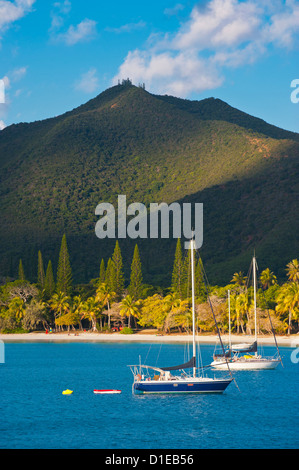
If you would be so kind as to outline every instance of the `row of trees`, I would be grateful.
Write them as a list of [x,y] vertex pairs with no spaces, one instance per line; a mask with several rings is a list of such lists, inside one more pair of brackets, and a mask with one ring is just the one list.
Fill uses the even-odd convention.
[[[65,234],[62,239],[55,283],[51,260],[49,261],[45,273],[42,255],[39,250],[37,260],[37,284],[32,284],[26,280],[23,264],[20,259],[18,280],[7,283],[0,288],[0,329],[4,331],[29,330],[52,327],[58,330],[65,328],[90,328],[94,330],[110,330],[113,324],[118,323],[133,328],[141,327],[158,329],[166,333],[174,329],[188,333],[191,327],[190,250],[184,255],[181,246],[181,240],[177,242],[173,265],[171,287],[165,291],[143,283],[141,262],[138,247],[136,243],[131,265],[130,281],[126,285],[121,250],[117,240],[112,257],[105,263],[102,258],[99,268],[99,276],[87,285],[72,286],[72,272]],[[287,281],[280,286],[273,272],[268,267],[259,275],[260,287],[258,292],[259,332],[271,332],[269,315],[277,333],[289,333],[298,331],[299,308],[299,262],[295,258],[286,267]],[[210,287],[210,298],[220,329],[224,332],[228,332],[228,319],[227,290],[231,292],[230,298],[232,329],[237,333],[252,333],[254,328],[253,313],[253,289],[249,286],[247,277],[241,272],[236,272],[228,285],[222,287],[216,286]],[[215,328],[213,317],[207,298],[205,276],[201,259],[197,258],[195,266],[195,289],[197,309],[197,326],[201,332],[212,332]]]

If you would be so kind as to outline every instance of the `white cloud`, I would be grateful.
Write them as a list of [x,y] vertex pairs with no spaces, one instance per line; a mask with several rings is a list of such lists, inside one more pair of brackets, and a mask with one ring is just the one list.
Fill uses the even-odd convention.
[[299,3],[295,0],[289,0],[291,1],[286,1],[285,8],[280,10],[276,12],[272,15],[270,24],[266,26],[264,33],[265,37],[265,41],[270,41],[276,43],[281,47],[292,47],[295,40],[296,34],[299,30]]
[[146,25],[146,23],[142,20],[137,23],[129,23],[121,26],[117,28],[118,27],[112,28],[113,27],[108,27],[107,26],[106,31],[110,32],[119,33],[129,33],[133,31],[143,29]]
[[185,6],[182,4],[177,4],[172,8],[166,8],[165,7],[164,14],[168,16],[173,16],[177,15],[180,11],[184,10]]
[[186,96],[193,91],[200,92],[207,89],[211,89],[220,86],[222,82],[222,78],[215,73],[214,65],[204,59],[185,51],[178,54],[173,54],[169,51],[165,52],[151,54],[150,52],[136,50],[129,53],[125,61],[119,69],[119,76],[133,78],[135,83],[143,81],[151,86],[159,93],[166,93],[178,96]]
[[0,120],[0,131],[4,129],[6,126],[5,122],[2,120]]
[[0,0],[0,32],[2,32],[9,28],[12,23],[18,20],[24,16],[29,12],[32,11],[32,6],[36,0],[16,0],[13,2],[5,0]]
[[71,2],[68,0],[63,1],[65,2],[55,2],[53,5],[53,9],[51,12],[52,21],[51,22],[51,26],[49,30],[50,33],[53,33],[58,30],[64,25],[65,17],[67,16],[71,9]]
[[75,89],[79,91],[83,91],[85,93],[92,93],[99,89],[99,80],[97,76],[97,71],[95,68],[91,68],[90,70],[82,75],[79,81],[75,83]]
[[224,82],[225,69],[253,63],[267,52],[270,45],[274,47],[292,47],[299,31],[299,5],[297,0],[277,0],[273,2],[266,0],[210,0],[203,8],[199,5],[194,7],[189,17],[175,33],[151,36],[144,50],[137,49],[129,52],[113,81],[115,84],[119,78],[130,77],[135,83],[145,82],[148,88],[155,92],[173,94],[186,97],[194,91],[198,92],[218,87]]
[[8,76],[4,76],[2,80],[3,80],[5,89],[6,90],[10,88],[10,80]]
[[204,9],[196,7],[192,11],[190,19],[181,29],[176,36],[174,42],[174,46],[180,49],[190,48],[203,49],[212,49],[216,47],[220,47],[231,46],[252,39],[256,33],[260,22],[258,15],[258,6],[249,1],[240,3],[236,0],[211,0]]
[[12,81],[16,82],[20,80],[26,75],[27,71],[27,67],[23,67],[25,66],[18,68],[19,69],[14,69],[11,73],[11,77]]
[[62,2],[55,2],[53,6],[61,13],[63,14],[67,14],[70,12],[71,8],[71,3],[69,0],[65,0]]
[[59,33],[55,39],[60,42],[64,42],[66,45],[71,46],[77,43],[91,40],[96,34],[96,25],[97,23],[93,20],[89,19],[85,19],[75,26],[71,25],[65,33]]
[[53,3],[53,8],[51,12],[51,25],[49,29],[50,39],[54,42],[63,43],[70,46],[74,45],[80,42],[85,42],[91,40],[96,34],[96,21],[86,18],[76,25],[70,25],[67,30],[63,32],[62,29],[69,14],[72,6],[70,0],[66,0],[62,1]]

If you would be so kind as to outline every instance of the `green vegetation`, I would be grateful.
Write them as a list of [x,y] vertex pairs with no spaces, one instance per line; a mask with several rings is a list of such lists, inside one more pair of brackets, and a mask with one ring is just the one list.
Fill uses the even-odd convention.
[[25,277],[23,265],[21,258],[19,262],[18,275],[18,279],[22,281],[25,281]]
[[[298,172],[299,138],[297,134],[279,129],[231,107],[220,100],[211,98],[200,101],[182,100],[167,96],[155,96],[127,82],[111,88],[85,104],[61,116],[33,123],[12,125],[0,132],[0,191],[1,199],[0,274],[3,283],[7,277],[14,279],[17,275],[20,257],[24,263],[26,279],[37,283],[36,252],[41,249],[45,260],[53,259],[53,271],[57,273],[58,247],[63,233],[67,236],[73,283],[85,283],[99,275],[99,259],[103,259],[109,274],[108,261],[113,252],[115,240],[102,241],[96,238],[94,231],[97,220],[94,214],[96,206],[103,201],[115,204],[118,194],[126,194],[128,204],[132,202],[202,202],[204,206],[204,241],[202,255],[209,278],[215,284],[224,284],[236,267],[244,272],[255,249],[262,268],[270,267],[281,283],[284,277],[284,267],[298,252]],[[167,287],[169,282],[169,267],[172,263],[176,240],[137,240],[143,256],[143,278],[145,283]],[[129,278],[132,255],[136,240],[125,240],[122,249],[124,259],[123,274]]]
[[140,257],[139,252],[139,251],[137,243],[135,246],[131,268],[130,283],[128,289],[128,291],[133,300],[137,300],[141,297],[142,283],[142,270]]
[[55,285],[53,273],[52,264],[51,260],[49,260],[46,272],[45,281],[44,292],[44,296],[47,300],[48,299],[52,296],[55,291]]
[[[164,333],[169,333],[173,331],[190,332],[192,322],[191,311],[189,263],[190,251],[184,256],[178,243],[175,252],[173,267],[172,286],[164,290],[157,286],[143,286],[140,275],[142,268],[138,248],[136,244],[131,264],[132,268],[130,281],[126,282],[122,276],[122,288],[114,281],[114,286],[120,289],[117,294],[100,276],[83,285],[74,285],[72,290],[67,293],[57,286],[69,287],[69,284],[56,283],[56,293],[54,289],[54,281],[51,277],[51,262],[49,262],[45,281],[45,289],[40,282],[34,285],[23,279],[5,283],[0,289],[0,331],[5,333],[50,328],[60,331],[66,330],[90,329],[94,331],[111,332],[113,325],[123,325],[122,333],[127,334],[139,328],[155,328]],[[267,268],[262,271],[259,277],[258,302],[258,333],[271,333],[269,314],[277,334],[297,333],[299,329],[299,264],[296,258],[287,264],[286,271],[287,279],[281,286],[277,281],[276,276]],[[230,300],[232,324],[232,332],[252,334],[254,330],[253,305],[253,288],[249,286],[247,277],[241,272],[235,272],[226,286],[209,286],[210,297],[221,333],[228,332],[228,319],[227,290],[231,292]],[[203,269],[200,257],[196,263],[196,298],[197,326],[200,332],[215,332],[215,325],[207,298],[206,287],[203,281]],[[181,292],[177,291],[173,281],[179,265],[178,258],[185,271]],[[114,251],[114,261],[110,260],[111,265],[122,260],[120,245],[117,240]],[[59,252],[65,254],[66,241],[64,236],[62,240],[63,250]],[[39,270],[42,257],[40,253],[38,257]],[[115,265],[112,271],[115,277]],[[62,274],[58,271],[57,276]]]
[[45,275],[43,263],[41,251],[39,249],[38,254],[38,268],[37,283],[40,289],[44,289],[45,285]]
[[121,252],[120,247],[118,241],[116,241],[115,247],[109,269],[109,286],[112,291],[114,291],[117,299],[120,300],[124,289],[124,283],[123,264]]
[[64,292],[68,295],[71,291],[72,287],[72,272],[70,264],[69,255],[67,246],[66,235],[64,234],[62,239],[60,251],[59,256],[57,274],[57,281],[56,286],[57,292]]

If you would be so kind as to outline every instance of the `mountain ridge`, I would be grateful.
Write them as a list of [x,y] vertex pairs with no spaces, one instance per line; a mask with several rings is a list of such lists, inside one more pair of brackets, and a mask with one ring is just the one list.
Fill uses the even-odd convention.
[[[270,256],[275,260],[273,267],[281,270],[287,256],[298,249],[298,242],[288,237],[287,228],[282,227],[279,221],[294,217],[293,225],[297,226],[296,203],[299,148],[299,134],[290,133],[240,111],[217,99],[211,98],[195,102],[172,97],[153,95],[142,89],[127,83],[110,88],[86,103],[62,115],[33,123],[12,125],[0,132],[0,161],[1,171],[0,184],[2,229],[0,236],[0,275],[14,275],[19,258],[25,257],[34,277],[35,261],[32,251],[40,249],[49,257],[54,258],[62,234],[66,232],[72,248],[75,277],[82,282],[97,273],[101,257],[107,258],[107,252],[102,241],[96,239],[94,232],[96,220],[94,210],[98,203],[103,201],[115,204],[118,194],[126,194],[128,202],[144,202],[147,206],[150,202],[197,201],[206,200],[205,229],[208,239],[203,246],[203,258],[206,249],[208,266],[216,281],[224,278],[217,271],[217,266],[225,266],[215,259],[220,256],[219,248],[229,237],[230,232],[226,218],[234,219],[227,264],[232,265],[238,258],[242,264],[253,247],[266,246],[263,251],[271,254],[274,243],[266,236],[278,226],[279,250]],[[145,246],[144,259],[150,252],[154,265],[147,267],[145,275],[150,281],[167,283],[172,261],[173,240],[164,250],[165,254],[155,245],[158,255],[154,255],[154,244],[140,240],[140,247]],[[264,220],[259,219],[260,227],[256,228],[253,212],[246,206],[250,213],[248,224],[252,227],[246,235],[249,241],[247,246],[237,232],[243,232],[237,220],[244,220],[243,207],[227,196],[223,199],[223,188],[227,185],[231,187],[232,195],[239,194],[240,200],[254,200],[257,211],[264,213]],[[135,242],[124,241],[124,250],[130,253]],[[287,249],[281,244],[284,238],[290,240]],[[113,240],[106,240],[106,245],[112,251]],[[279,205],[273,208],[271,197]],[[239,246],[245,253],[240,259]],[[78,255],[78,242],[83,255]],[[231,214],[232,206],[238,217]],[[208,193],[212,203],[205,199]],[[268,209],[262,203],[267,199]],[[213,217],[218,214],[218,223]]]

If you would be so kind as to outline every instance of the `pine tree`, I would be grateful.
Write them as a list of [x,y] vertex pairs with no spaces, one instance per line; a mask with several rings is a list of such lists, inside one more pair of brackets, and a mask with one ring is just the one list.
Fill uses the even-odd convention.
[[50,299],[54,293],[55,291],[55,285],[53,273],[52,264],[51,260],[49,260],[46,272],[44,287],[44,295],[46,299]]
[[140,257],[138,247],[136,243],[135,247],[131,266],[130,284],[128,289],[129,293],[133,300],[137,300],[139,299],[141,295],[142,279],[142,270]]
[[173,291],[178,293],[180,298],[182,296],[183,276],[183,267],[184,267],[182,251],[180,238],[178,238],[176,247],[175,256],[172,275],[172,280],[171,287]]
[[201,259],[200,257],[195,265],[195,295],[196,297],[205,296],[205,292],[206,292],[203,275],[203,264]]
[[118,301],[121,299],[124,288],[124,283],[123,264],[121,252],[118,241],[117,239],[112,259],[110,277],[111,288],[113,292],[115,292]]
[[100,283],[104,283],[105,281],[105,266],[104,259],[102,259],[101,262],[100,266],[99,281]]
[[182,264],[182,271],[181,286],[181,290],[182,294],[180,298],[185,299],[191,296],[191,250],[187,248]]
[[39,288],[42,289],[44,288],[45,282],[45,275],[43,263],[41,251],[39,249],[38,254],[38,274],[37,279],[38,277],[37,283]]
[[25,277],[23,265],[21,258],[19,262],[18,273],[18,280],[25,281]]
[[62,238],[61,246],[59,256],[57,274],[57,279],[56,288],[57,292],[64,292],[65,294],[69,294],[71,290],[72,282],[72,274],[67,245],[66,237],[65,233]]
[[111,273],[111,269],[112,261],[110,257],[108,260],[106,269],[105,274],[105,281],[104,281],[107,286],[111,291],[112,289]]

